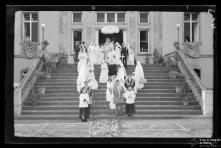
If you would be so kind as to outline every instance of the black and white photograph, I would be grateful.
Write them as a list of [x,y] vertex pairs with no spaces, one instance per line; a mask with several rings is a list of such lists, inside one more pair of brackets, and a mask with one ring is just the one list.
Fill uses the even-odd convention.
[[[214,88],[214,55],[216,44],[216,31],[215,17],[216,5],[198,5],[166,6],[157,7],[145,5],[141,6],[93,5],[82,6],[72,5],[71,8],[54,10],[48,9],[20,9],[14,12],[14,18],[5,19],[14,19],[13,62],[13,77],[14,90],[13,94],[14,136],[22,138],[29,137],[50,138],[128,138],[211,138],[213,134]],[[32,4],[31,8],[36,8]]]

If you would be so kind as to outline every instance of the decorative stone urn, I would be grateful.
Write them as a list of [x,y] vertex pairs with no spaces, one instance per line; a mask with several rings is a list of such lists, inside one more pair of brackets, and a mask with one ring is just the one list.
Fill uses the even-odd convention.
[[22,43],[22,47],[24,51],[25,57],[28,57],[26,58],[31,59],[37,57],[38,53],[37,45],[39,45],[39,43],[35,42],[22,42],[21,45]]

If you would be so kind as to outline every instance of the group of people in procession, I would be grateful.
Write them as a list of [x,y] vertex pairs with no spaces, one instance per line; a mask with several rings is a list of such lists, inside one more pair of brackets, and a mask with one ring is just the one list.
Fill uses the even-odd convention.
[[[81,121],[87,121],[90,117],[90,111],[92,102],[93,90],[98,89],[98,83],[107,83],[106,94],[106,100],[109,104],[110,109],[115,111],[116,116],[123,114],[124,106],[126,103],[126,114],[131,117],[135,112],[135,101],[137,90],[143,88],[146,81],[141,63],[139,61],[135,60],[133,48],[127,43],[123,43],[122,46],[118,43],[115,43],[108,38],[106,38],[106,42],[102,45],[98,45],[93,42],[87,47],[84,42],[82,43],[77,42],[75,48],[75,55],[74,60],[77,65],[78,76],[76,82],[77,80],[77,90],[80,94],[79,99],[80,117]],[[95,78],[94,71],[94,64],[101,64],[101,71],[100,76],[98,82]],[[135,65],[135,72],[127,74],[125,69],[128,65]]]

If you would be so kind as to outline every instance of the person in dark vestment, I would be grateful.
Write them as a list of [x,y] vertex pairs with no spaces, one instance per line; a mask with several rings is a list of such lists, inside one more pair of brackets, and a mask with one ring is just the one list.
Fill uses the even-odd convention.
[[133,90],[135,86],[135,81],[132,77],[132,73],[131,75],[130,73],[126,79],[124,84],[126,89],[128,89],[128,87],[131,87]]
[[75,51],[74,58],[74,62],[76,66],[79,60],[78,59],[78,57],[80,49],[80,43],[77,41],[74,46],[74,53]]
[[122,45],[121,57],[122,55],[122,61],[124,65],[125,69],[127,66],[127,61],[128,51],[126,46],[124,42]]
[[112,76],[111,77],[115,75],[117,75],[117,66],[113,61],[112,59],[111,59],[108,65],[108,76]]

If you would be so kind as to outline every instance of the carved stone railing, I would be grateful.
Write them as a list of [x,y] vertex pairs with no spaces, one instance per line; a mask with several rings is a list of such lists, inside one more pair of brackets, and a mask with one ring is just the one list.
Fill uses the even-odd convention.
[[191,68],[186,60],[186,58],[182,51],[181,50],[177,50],[176,54],[177,64],[179,69],[183,74],[186,80],[186,81],[191,89],[194,95],[200,103],[200,104],[202,108],[203,115],[205,115],[205,98],[206,100],[205,95],[206,89],[201,82],[201,81],[197,75],[192,68]]
[[29,59],[36,58],[38,53],[38,45],[40,45],[40,43],[36,42],[23,42],[19,44],[21,45],[25,55],[25,57]]
[[42,62],[41,58],[43,55],[43,53],[41,53],[41,55],[35,59],[35,60],[29,69],[26,75],[21,82],[19,86],[14,89],[14,106],[15,116],[19,116],[20,115],[21,109],[23,102],[29,94],[29,93],[33,86],[36,81],[36,71],[40,71],[41,70],[43,65],[43,60]]
[[197,75],[194,71],[189,65],[183,52],[181,51],[183,50],[176,50],[173,52],[169,53],[163,56],[166,57],[172,56],[176,57],[177,63],[177,65],[179,69],[185,78],[185,79],[188,84],[194,95],[200,103],[200,104],[202,108],[203,115],[207,114],[206,113],[206,108],[205,104],[206,100],[206,94],[207,90],[203,85],[201,82],[201,81]]

